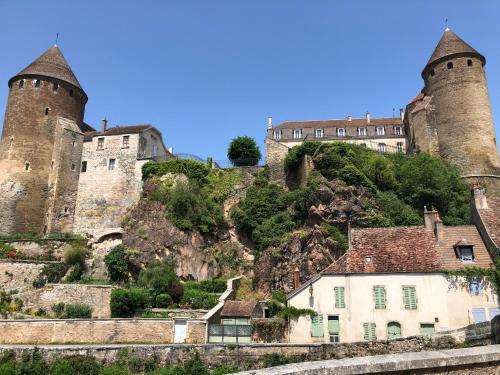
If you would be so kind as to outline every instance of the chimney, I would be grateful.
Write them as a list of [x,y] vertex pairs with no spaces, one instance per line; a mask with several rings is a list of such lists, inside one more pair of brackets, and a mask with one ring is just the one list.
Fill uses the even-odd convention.
[[400,108],[400,118],[402,122],[404,119],[404,115],[405,113],[403,108]]
[[348,250],[351,250],[352,248],[352,228],[351,219],[349,218],[347,231],[348,239]]
[[366,112],[366,120],[369,125],[370,122],[370,113],[368,112]]
[[424,226],[426,230],[434,231],[435,227],[436,215],[437,213],[433,207],[430,211],[424,206]]
[[296,267],[294,271],[293,276],[294,290],[299,288],[300,286],[300,271],[298,267]]
[[102,132],[105,132],[107,129],[107,120],[105,117],[102,121]]
[[441,219],[440,218],[439,213],[437,213],[436,217],[434,233],[438,241],[439,240],[440,241],[444,239],[444,225]]
[[347,121],[350,122],[352,121],[352,116],[350,115],[347,116]]
[[476,209],[489,209],[485,193],[485,189],[481,187],[479,183],[474,183],[473,186],[472,192],[474,199],[474,204]]
[[272,122],[272,118],[270,115],[268,118],[268,130],[272,129],[273,127]]

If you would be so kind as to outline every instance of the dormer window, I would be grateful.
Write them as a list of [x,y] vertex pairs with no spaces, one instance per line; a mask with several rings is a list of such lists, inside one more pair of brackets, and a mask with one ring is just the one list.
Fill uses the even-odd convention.
[[280,140],[282,135],[282,133],[281,129],[278,129],[273,131],[273,136],[274,140]]
[[395,129],[395,135],[402,135],[402,128],[400,126],[396,126]]
[[338,128],[337,131],[337,136],[340,137],[345,137],[345,128]]
[[474,257],[473,250],[472,246],[458,246],[457,249],[457,254],[461,262],[467,263],[474,262]]
[[323,138],[324,136],[324,129],[315,129],[315,138]]
[[365,137],[366,135],[366,129],[365,127],[362,127],[358,128],[358,135],[361,137]]
[[377,127],[376,132],[378,136],[382,136],[385,135],[385,128],[383,127]]
[[292,135],[293,139],[298,139],[302,138],[302,129],[293,129],[292,131]]

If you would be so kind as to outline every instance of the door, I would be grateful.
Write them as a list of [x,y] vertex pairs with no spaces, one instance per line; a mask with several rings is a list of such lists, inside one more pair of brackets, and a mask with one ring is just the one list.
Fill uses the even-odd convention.
[[332,342],[339,342],[340,327],[339,322],[339,316],[330,316],[328,317],[328,321],[329,341]]
[[388,332],[387,330],[388,338],[389,340],[401,337],[401,325],[397,322],[389,322],[388,325]]
[[174,343],[185,343],[186,339],[186,320],[175,320],[174,331]]

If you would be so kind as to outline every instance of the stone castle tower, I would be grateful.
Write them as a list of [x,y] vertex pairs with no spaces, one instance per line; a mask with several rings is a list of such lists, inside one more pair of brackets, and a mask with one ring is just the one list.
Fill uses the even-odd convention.
[[464,176],[475,176],[500,175],[500,164],[496,142],[494,125],[487,85],[485,70],[486,58],[450,30],[446,29],[442,37],[422,73],[425,85],[421,93],[408,105],[405,120],[409,126],[411,147],[425,152],[436,153],[458,166]]
[[0,147],[0,233],[24,232],[33,231],[44,233],[54,231],[71,231],[78,184],[83,143],[83,131],[86,126],[83,122],[85,106],[88,98],[58,47],[54,45],[27,67],[8,81],[9,92]]

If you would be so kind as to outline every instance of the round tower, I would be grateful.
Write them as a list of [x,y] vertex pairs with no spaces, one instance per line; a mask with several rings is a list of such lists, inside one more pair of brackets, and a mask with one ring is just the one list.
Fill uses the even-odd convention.
[[500,174],[500,164],[496,142],[495,132],[488,91],[485,70],[486,58],[447,28],[422,73],[425,84],[424,93],[432,98],[440,155],[459,167],[463,175],[473,175]]
[[[47,210],[48,200],[51,193],[51,180],[54,181],[60,159],[62,132],[58,130],[58,118],[70,119],[72,125],[76,124],[77,131],[82,128],[85,105],[88,99],[57,45],[54,45],[27,67],[8,81],[9,92],[0,146],[0,196],[3,201],[0,206],[3,212],[0,216],[0,233],[36,231],[40,232],[47,229],[48,214]],[[72,145],[77,151],[75,141]]]

